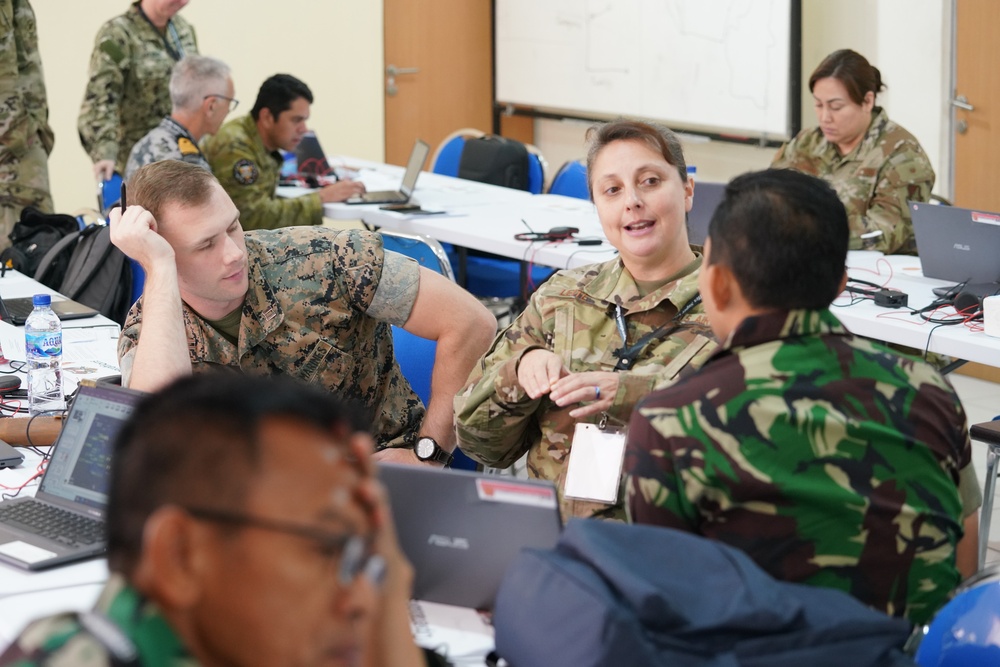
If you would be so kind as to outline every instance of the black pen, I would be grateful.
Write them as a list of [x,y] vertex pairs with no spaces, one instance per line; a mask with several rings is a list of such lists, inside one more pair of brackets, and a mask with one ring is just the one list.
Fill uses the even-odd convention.
[[127,207],[126,198],[126,186],[125,182],[122,182],[121,189],[121,195],[120,204],[123,215]]

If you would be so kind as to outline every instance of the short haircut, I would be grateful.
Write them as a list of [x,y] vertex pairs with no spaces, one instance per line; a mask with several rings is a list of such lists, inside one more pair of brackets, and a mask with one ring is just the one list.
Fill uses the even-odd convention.
[[594,125],[587,130],[586,139],[589,143],[587,158],[588,188],[592,200],[593,198],[592,180],[593,176],[593,165],[601,151],[613,142],[623,140],[636,140],[645,144],[652,150],[662,155],[667,162],[676,168],[682,182],[687,182],[687,168],[680,141],[676,134],[664,126],[658,124],[623,118],[619,118],[610,122]]
[[724,197],[711,219],[708,235],[711,243],[708,263],[727,266],[733,273],[746,299],[754,308],[825,310],[836,297],[844,274],[849,240],[849,227],[845,208],[833,188],[821,179],[790,170],[770,169],[738,176],[727,185]]
[[137,204],[148,210],[158,222],[162,222],[162,212],[168,205],[179,203],[186,207],[195,207],[204,205],[209,201],[214,191],[212,184],[219,182],[211,172],[199,166],[177,160],[162,160],[141,167],[135,171],[126,184],[128,204]]
[[238,511],[244,504],[260,462],[259,432],[262,422],[272,418],[290,418],[344,440],[353,431],[366,430],[354,410],[350,410],[327,392],[287,376],[253,377],[228,369],[181,378],[160,392],[143,398],[117,436],[113,452],[107,519],[109,565],[113,571],[130,575],[140,560],[144,527],[151,514],[164,505],[212,507]]
[[293,76],[286,74],[276,74],[265,80],[260,89],[254,105],[251,111],[251,115],[254,120],[258,119],[261,111],[266,107],[275,120],[281,113],[289,109],[294,101],[299,98],[305,98],[311,105],[314,99],[310,89],[305,83]]
[[170,99],[174,110],[196,111],[208,95],[225,95],[227,83],[231,73],[230,67],[218,59],[199,55],[187,55],[174,65],[169,84]]
[[875,96],[887,87],[882,81],[880,72],[864,56],[850,49],[842,49],[832,53],[823,60],[810,76],[809,83],[809,90],[813,91],[816,82],[825,78],[834,78],[841,82],[846,89],[851,100],[856,104],[862,104],[867,92],[872,92]]

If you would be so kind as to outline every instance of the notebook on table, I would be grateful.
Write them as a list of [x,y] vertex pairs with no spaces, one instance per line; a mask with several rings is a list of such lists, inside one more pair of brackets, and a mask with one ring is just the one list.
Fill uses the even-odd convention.
[[[33,309],[33,297],[19,297],[6,299],[0,298],[0,320],[19,326],[23,325]],[[97,310],[85,305],[58,295],[52,295],[51,308],[60,320],[70,320],[91,317],[100,314]]]
[[419,175],[429,153],[429,145],[417,138],[411,152],[399,190],[393,191],[388,190],[368,192],[360,196],[347,199],[344,203],[351,204],[375,204],[404,203],[409,202],[415,187]]
[[20,497],[0,502],[0,561],[31,570],[41,569],[82,559],[104,553],[106,546],[104,526],[113,440],[143,394],[123,388],[106,386],[90,387],[81,385],[67,415],[62,429],[51,451],[51,456],[35,497]]
[[[961,287],[961,291],[970,291],[982,296],[996,293],[1000,288],[1000,214],[948,206],[914,202],[910,203],[914,233],[924,277],[953,282]],[[935,293],[942,295],[950,288],[936,288]]]
[[478,609],[490,609],[501,581],[509,565],[522,548],[553,548],[562,529],[555,486],[548,482],[430,467],[379,464],[379,476],[388,491],[399,544],[416,571],[412,594],[415,599]]

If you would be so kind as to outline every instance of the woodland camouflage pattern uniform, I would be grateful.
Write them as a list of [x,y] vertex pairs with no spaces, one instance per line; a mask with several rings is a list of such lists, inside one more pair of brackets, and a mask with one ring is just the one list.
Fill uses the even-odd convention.
[[117,173],[124,173],[131,148],[171,110],[168,85],[173,65],[187,54],[198,53],[194,28],[177,14],[171,19],[163,35],[142,15],[136,2],[125,13],[106,22],[98,32],[90,61],[89,78],[78,120],[78,129],[83,146],[93,162],[107,159],[114,160]]
[[[500,333],[455,401],[459,445],[463,452],[488,466],[508,467],[528,451],[528,469],[530,476],[554,481],[560,492],[563,517],[625,518],[622,498],[614,505],[562,497],[566,466],[576,421],[567,414],[574,406],[559,408],[545,396],[532,401],[517,381],[517,366],[523,354],[541,347],[559,354],[569,372],[612,371],[618,360],[613,351],[623,346],[615,322],[615,302],[623,306],[630,345],[669,320],[697,294],[697,270],[701,262],[701,254],[672,281],[642,298],[632,277],[618,260],[557,272],[534,293],[526,310],[507,329]],[[655,387],[672,380],[692,362],[706,358],[715,347],[704,311],[698,305],[682,321],[683,325],[676,333],[647,345],[630,371],[620,371],[620,385],[609,414],[609,423],[623,426],[635,405]],[[599,423],[599,415],[582,421]]]
[[11,245],[8,236],[24,207],[33,206],[48,214],[54,212],[50,193],[47,160],[54,143],[54,135],[48,123],[48,111],[42,66],[38,49],[35,15],[28,0],[0,0],[0,251]]
[[922,361],[893,354],[880,344],[850,335],[830,311],[780,311],[744,320],[727,343],[698,372],[642,401],[631,421],[625,466],[629,517],[637,523],[661,525],[696,533],[742,549],[776,579],[844,590],[874,608],[921,623],[928,620],[961,579],[955,563],[955,546],[963,534],[963,520],[982,503],[972,464],[966,419],[957,395],[939,373]]
[[[354,402],[368,410],[377,446],[410,446],[424,416],[424,407],[402,374],[394,357],[390,323],[401,327],[408,318],[419,288],[419,264],[393,252],[384,252],[380,235],[366,231],[297,227],[288,229],[250,232],[245,235],[249,267],[249,286],[238,327],[238,345],[184,304],[184,318],[193,370],[197,373],[222,366],[238,367],[244,373],[262,375],[285,374],[325,387],[345,402]],[[121,336],[118,353],[124,381],[127,385],[142,323],[142,298],[131,309]]]
[[168,159],[178,160],[194,164],[210,172],[210,166],[191,135],[186,128],[170,116],[166,116],[157,127],[151,130],[132,148],[124,174],[126,181],[141,166]]
[[[890,120],[883,108],[875,107],[872,121],[866,134],[858,145],[847,156],[841,156],[836,146],[826,140],[818,127],[805,129],[781,148],[770,166],[776,168],[788,168],[822,178],[832,186],[846,207],[851,234],[849,249],[881,250],[885,254],[916,254],[916,245],[907,200],[928,202],[935,180],[935,174],[928,158],[916,138],[903,128]],[[860,235],[879,230],[882,234],[872,239],[861,239]]]
[[282,158],[278,151],[269,152],[264,146],[253,118],[250,114],[225,122],[218,133],[204,141],[203,149],[213,172],[240,212],[241,223],[245,229],[269,229],[299,225],[317,225],[322,222],[323,204],[318,193],[311,193],[297,198],[278,198],[275,191],[279,181]]

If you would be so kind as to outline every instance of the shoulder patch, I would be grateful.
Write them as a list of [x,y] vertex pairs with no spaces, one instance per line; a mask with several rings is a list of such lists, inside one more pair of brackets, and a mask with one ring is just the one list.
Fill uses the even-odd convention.
[[181,155],[192,155],[199,154],[200,152],[196,145],[191,140],[186,137],[179,137],[177,141],[177,146]]
[[245,185],[250,185],[256,182],[259,175],[259,171],[255,163],[248,159],[241,159],[234,165],[233,172],[233,176],[238,183]]

